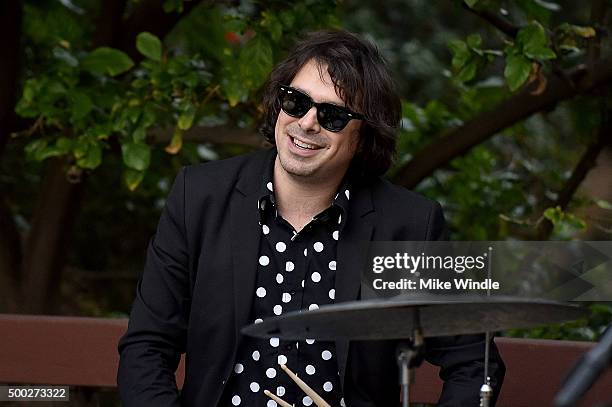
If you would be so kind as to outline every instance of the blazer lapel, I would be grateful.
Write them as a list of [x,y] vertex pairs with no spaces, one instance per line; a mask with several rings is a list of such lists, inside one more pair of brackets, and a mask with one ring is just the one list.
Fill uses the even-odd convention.
[[247,324],[253,296],[256,277],[257,261],[256,257],[260,240],[260,232],[258,223],[257,200],[255,196],[247,195],[234,198],[230,206],[232,237],[233,276],[236,338],[240,339],[240,329]]
[[[335,282],[336,290],[336,303],[358,300],[361,282],[361,274],[363,269],[366,253],[363,249],[363,243],[371,240],[374,228],[374,218],[371,191],[365,188],[354,194],[355,198],[349,210],[348,221],[338,243],[338,256],[337,273]],[[349,340],[336,340],[336,352],[340,376],[340,383],[344,386],[345,373],[348,354]]]
[[231,200],[230,205],[232,261],[235,315],[235,324],[237,349],[242,339],[240,332],[241,328],[249,323],[249,315],[253,299],[257,267],[257,257],[261,236],[261,231],[259,223],[259,215],[257,206],[259,189],[262,183],[265,166],[269,161],[271,154],[275,154],[275,150],[271,149],[261,154],[249,165],[245,166],[241,172],[241,176],[237,182],[234,195]]

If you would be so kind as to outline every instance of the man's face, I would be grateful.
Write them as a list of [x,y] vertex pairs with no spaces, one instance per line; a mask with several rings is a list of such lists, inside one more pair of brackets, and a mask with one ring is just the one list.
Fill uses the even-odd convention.
[[[321,127],[317,120],[316,107],[313,106],[302,118],[291,117],[281,110],[278,117],[275,128],[275,140],[278,152],[278,157],[283,171],[294,176],[305,177],[313,181],[334,179],[343,177],[357,149],[361,120],[350,120],[346,127],[339,132],[331,132]],[[336,93],[331,79],[327,71],[327,66],[321,66],[322,76],[314,60],[304,65],[291,82],[290,86],[308,95],[316,102],[325,102],[345,106],[344,102]]]

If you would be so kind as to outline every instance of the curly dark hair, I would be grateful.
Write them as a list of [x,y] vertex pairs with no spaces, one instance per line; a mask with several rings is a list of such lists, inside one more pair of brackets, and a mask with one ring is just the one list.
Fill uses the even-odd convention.
[[384,174],[392,164],[395,154],[397,129],[401,119],[401,103],[394,84],[384,60],[375,45],[350,32],[339,30],[321,30],[309,34],[299,42],[290,54],[273,69],[264,87],[263,93],[264,119],[260,131],[270,143],[275,144],[274,128],[280,111],[280,85],[288,85],[304,65],[313,59],[321,67],[326,66],[337,93],[345,102],[348,108],[364,115],[365,119],[361,129],[358,149],[352,163],[352,171],[357,171],[360,175],[375,176]]

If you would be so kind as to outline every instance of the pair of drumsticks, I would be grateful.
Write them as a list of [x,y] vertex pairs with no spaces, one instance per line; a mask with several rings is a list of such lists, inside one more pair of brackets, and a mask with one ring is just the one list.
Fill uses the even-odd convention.
[[[317,407],[332,407],[310,387],[285,365],[281,363],[281,367],[290,378],[312,399],[314,403]],[[292,405],[285,401],[268,390],[264,390],[264,394],[273,399],[279,406],[284,407],[293,407]]]

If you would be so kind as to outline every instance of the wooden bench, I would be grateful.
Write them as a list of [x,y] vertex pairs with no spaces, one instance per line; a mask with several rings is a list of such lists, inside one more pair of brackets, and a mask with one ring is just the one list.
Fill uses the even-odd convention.
[[[115,388],[118,359],[116,348],[117,341],[127,328],[127,319],[8,315],[0,315],[0,383],[63,385],[108,388]],[[595,344],[588,342],[495,338],[507,367],[506,378],[497,407],[541,407],[550,406],[563,378],[579,357]],[[416,384],[411,394],[411,400],[417,403],[436,403],[441,387],[436,367],[426,364],[417,370]],[[581,406],[594,406],[600,403],[612,401],[612,372],[608,371],[588,393]],[[182,384],[184,367],[182,362],[177,375],[177,383]]]

